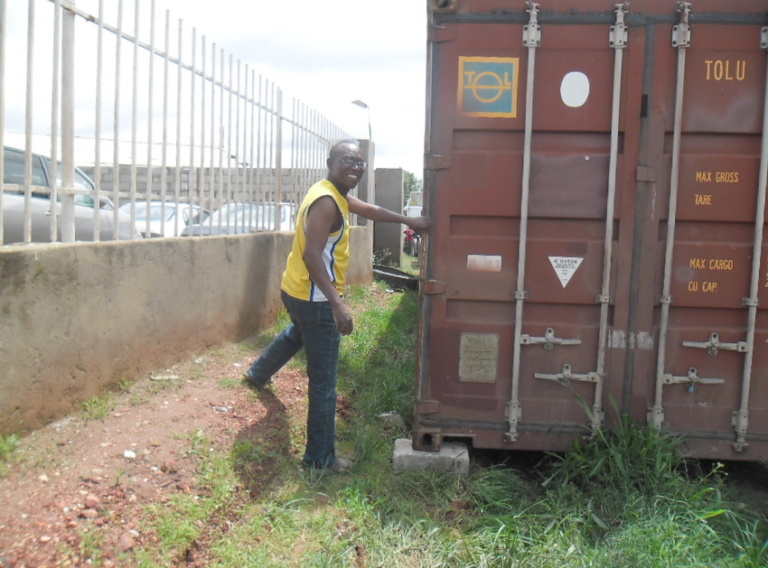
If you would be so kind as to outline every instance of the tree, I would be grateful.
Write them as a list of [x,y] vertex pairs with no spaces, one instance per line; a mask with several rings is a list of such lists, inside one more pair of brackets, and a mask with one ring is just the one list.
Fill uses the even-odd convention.
[[413,173],[408,171],[404,171],[404,206],[407,205],[410,198],[411,193],[415,191],[422,191],[422,180]]

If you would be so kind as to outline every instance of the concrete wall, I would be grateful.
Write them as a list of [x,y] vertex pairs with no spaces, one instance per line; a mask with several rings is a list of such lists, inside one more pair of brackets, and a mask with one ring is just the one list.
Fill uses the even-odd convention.
[[[81,402],[101,392],[108,385],[122,379],[134,379],[151,370],[171,364],[195,352],[226,341],[243,339],[271,322],[281,306],[278,287],[292,239],[292,233],[263,233],[239,236],[166,239],[120,242],[14,246],[0,247],[0,433],[18,432],[38,427],[69,412]],[[371,238],[369,229],[354,227],[352,234],[352,256],[349,274],[350,284],[371,282]]]
[[[404,170],[399,168],[395,169],[377,168],[375,172],[375,204],[402,214],[403,208]],[[378,262],[400,266],[402,258],[402,250],[404,226],[400,224],[386,223],[376,223],[374,227],[373,245],[374,255]]]

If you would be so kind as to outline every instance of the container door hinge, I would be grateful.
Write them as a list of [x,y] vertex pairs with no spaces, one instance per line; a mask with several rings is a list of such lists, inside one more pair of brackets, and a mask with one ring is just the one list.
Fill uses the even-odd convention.
[[444,282],[435,280],[426,280],[423,284],[421,290],[424,295],[435,295],[444,294],[446,291],[446,286]]
[[456,38],[456,27],[435,26],[430,28],[428,31],[429,41],[432,43],[442,43],[452,41]]
[[449,169],[451,165],[451,160],[450,156],[438,155],[431,154],[433,155],[425,155],[425,170],[440,170]]
[[533,374],[536,379],[552,380],[564,385],[568,385],[571,381],[575,381],[597,383],[600,379],[600,375],[595,372],[590,372],[582,374],[574,373],[572,372],[570,364],[564,364],[561,373],[555,374],[537,373]]
[[688,392],[694,392],[696,384],[721,384],[725,383],[725,380],[720,378],[702,378],[698,376],[698,371],[696,367],[691,367],[685,376],[675,376],[671,374],[664,374],[664,384],[688,384]]
[[568,339],[564,339],[556,337],[554,329],[550,327],[546,329],[543,337],[537,337],[526,334],[520,335],[520,343],[523,345],[544,344],[544,349],[547,351],[552,351],[555,345],[579,345],[583,342],[578,338]]
[[717,354],[720,349],[745,353],[749,351],[749,347],[748,343],[743,341],[732,343],[723,343],[719,342],[719,334],[713,331],[708,342],[682,341],[683,346],[703,349],[707,349],[708,353],[713,356]]

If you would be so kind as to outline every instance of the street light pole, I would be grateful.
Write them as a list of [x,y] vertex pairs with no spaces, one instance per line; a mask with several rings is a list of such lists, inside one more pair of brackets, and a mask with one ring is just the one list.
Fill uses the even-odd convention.
[[363,101],[358,99],[358,100],[351,101],[351,103],[362,108],[366,109],[367,113],[368,124],[369,138],[372,142],[372,132],[370,114],[370,107]]

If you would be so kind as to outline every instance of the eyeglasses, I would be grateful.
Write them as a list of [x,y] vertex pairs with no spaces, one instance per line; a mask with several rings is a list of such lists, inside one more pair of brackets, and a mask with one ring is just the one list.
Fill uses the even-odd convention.
[[367,165],[366,161],[347,156],[348,157],[342,157],[338,159],[340,163],[346,166],[352,166],[360,168],[365,168]]

